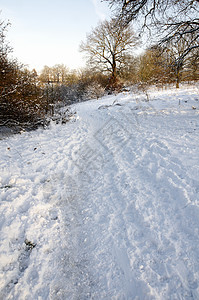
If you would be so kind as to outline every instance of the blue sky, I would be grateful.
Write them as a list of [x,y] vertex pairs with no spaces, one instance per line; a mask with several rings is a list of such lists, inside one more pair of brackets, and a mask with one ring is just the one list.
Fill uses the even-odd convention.
[[11,0],[0,0],[1,19],[5,20],[9,19],[12,25],[8,31],[7,38],[14,49],[13,55],[21,62],[29,65],[29,69],[36,68],[37,72],[45,65],[52,66],[57,63],[63,63],[71,69],[84,66],[83,54],[79,53],[79,48],[80,42],[86,38],[86,33],[90,32],[98,23],[101,20],[110,16],[110,11],[106,4],[98,0]]

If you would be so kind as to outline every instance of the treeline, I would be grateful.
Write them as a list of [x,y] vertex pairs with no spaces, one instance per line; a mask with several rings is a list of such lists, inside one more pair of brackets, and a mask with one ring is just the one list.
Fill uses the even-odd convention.
[[52,67],[45,66],[38,77],[41,85],[45,92],[45,96],[47,100],[47,102],[53,104],[58,103],[71,104],[77,102],[84,101],[88,99],[94,98],[98,98],[104,95],[109,79],[107,76],[102,73],[98,72],[94,72],[88,69],[76,70],[70,71],[64,64],[59,64]]
[[176,88],[179,88],[180,83],[184,81],[188,82],[197,81],[199,80],[199,62],[198,49],[191,55],[187,56],[183,61],[178,61],[178,52],[180,49],[181,45],[174,45],[170,47],[164,48],[157,46],[152,47],[145,52],[139,59],[138,75],[138,79],[141,84],[164,86],[166,84],[170,84],[172,83],[176,85]]
[[132,53],[135,47],[139,47],[139,41],[130,27],[124,27],[120,24],[116,26],[113,20],[103,22],[89,35],[86,42],[81,44],[81,50],[87,52],[89,57],[86,69],[70,71],[65,65],[45,66],[39,75],[35,70],[30,71],[14,59],[10,58],[10,54],[12,50],[6,40],[6,32],[9,25],[4,22],[0,22],[0,126],[9,125],[11,126],[19,124],[35,128],[40,125],[45,125],[47,117],[56,114],[58,108],[63,105],[69,105],[73,103],[100,97],[107,93],[108,94],[121,91],[125,86],[136,85],[139,87],[150,85],[164,86],[166,84],[175,83],[178,88],[181,81],[195,81],[199,79],[199,71],[198,47],[183,59],[178,60],[179,55],[183,50],[185,46],[181,41],[168,45],[167,48],[160,46],[154,46],[148,49],[140,56],[134,56]]
[[97,70],[93,70],[93,68],[88,68],[80,70],[75,70],[71,71],[64,65],[56,65],[52,67],[45,66],[41,72],[40,76],[37,77],[44,92],[47,103],[53,108],[53,104],[59,103],[70,104],[83,101],[90,99],[102,97],[105,94],[110,94],[114,92],[119,92],[126,86],[135,85],[139,88],[144,86],[155,85],[159,87],[163,87],[167,84],[175,84],[177,88],[182,81],[191,82],[199,80],[199,61],[195,56],[187,58],[182,65],[177,65],[175,61],[175,56],[174,49],[168,49],[165,51],[160,47],[156,46],[147,50],[141,55],[136,57],[132,56],[128,57],[128,62],[121,68],[117,72],[114,82],[110,72]]

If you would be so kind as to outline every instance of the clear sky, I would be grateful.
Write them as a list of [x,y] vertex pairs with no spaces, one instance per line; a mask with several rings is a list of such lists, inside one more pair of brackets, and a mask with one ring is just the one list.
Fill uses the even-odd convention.
[[83,58],[83,54],[79,53],[79,48],[80,42],[86,38],[86,33],[89,33],[98,23],[101,20],[109,18],[111,13],[106,3],[96,0],[0,0],[0,8],[1,12],[0,19],[9,20],[12,25],[8,30],[7,38],[14,50],[13,56],[23,63],[29,65],[29,69],[36,68],[37,71],[40,71],[44,65],[53,66],[54,64],[63,63],[71,69],[81,67],[85,65]]

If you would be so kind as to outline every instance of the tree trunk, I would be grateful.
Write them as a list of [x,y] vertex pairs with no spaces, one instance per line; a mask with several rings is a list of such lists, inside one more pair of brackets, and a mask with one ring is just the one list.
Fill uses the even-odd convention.
[[178,73],[177,76],[176,80],[177,78],[176,83],[176,88],[179,88],[180,78]]
[[112,83],[115,83],[116,81],[117,76],[117,72],[115,71],[117,71],[116,66],[115,56],[113,55],[112,71],[112,74],[111,79]]
[[181,75],[180,72],[181,67],[179,66],[178,65],[176,72],[176,88],[179,88],[180,80]]

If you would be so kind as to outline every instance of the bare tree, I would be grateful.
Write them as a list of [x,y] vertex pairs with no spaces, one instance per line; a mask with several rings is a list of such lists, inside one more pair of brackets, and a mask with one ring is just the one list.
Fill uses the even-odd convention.
[[172,41],[178,42],[182,40],[186,42],[186,46],[178,58],[178,61],[182,60],[192,52],[198,53],[194,50],[199,47],[199,0],[102,0],[109,2],[110,6],[115,8],[116,15],[123,24],[129,24],[133,20],[138,20],[141,25],[141,29],[147,28],[154,33],[156,28],[156,39],[159,43],[159,45],[163,45],[166,47]]
[[133,47],[135,47],[138,42],[138,40],[134,33],[131,25],[123,27],[121,23],[118,23],[114,20],[109,21],[105,21],[100,23],[91,33],[87,35],[87,39],[86,42],[82,42],[80,46],[80,51],[86,52],[88,57],[88,64],[96,69],[95,70],[99,69],[104,72],[110,74],[110,80],[113,85],[116,81],[118,74],[119,76],[120,71],[126,62],[126,58],[132,53]]

